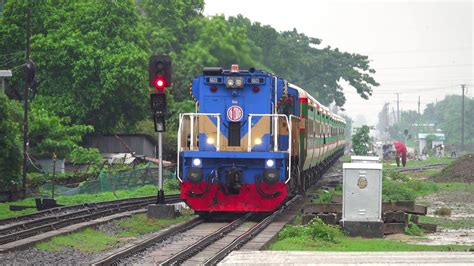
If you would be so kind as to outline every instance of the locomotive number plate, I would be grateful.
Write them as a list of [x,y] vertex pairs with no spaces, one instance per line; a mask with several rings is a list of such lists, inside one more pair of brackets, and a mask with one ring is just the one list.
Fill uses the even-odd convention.
[[227,111],[227,117],[229,121],[234,122],[240,122],[243,116],[243,110],[240,106],[234,105],[230,107],[229,107]]

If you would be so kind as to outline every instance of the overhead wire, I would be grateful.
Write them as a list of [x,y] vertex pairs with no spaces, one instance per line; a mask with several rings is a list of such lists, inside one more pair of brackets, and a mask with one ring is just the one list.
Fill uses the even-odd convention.
[[378,70],[385,70],[410,69],[415,69],[432,68],[436,68],[455,67],[465,67],[470,66],[470,67],[474,66],[474,64],[460,64],[458,65],[440,65],[422,66],[403,66],[387,67],[373,68],[377,71]]

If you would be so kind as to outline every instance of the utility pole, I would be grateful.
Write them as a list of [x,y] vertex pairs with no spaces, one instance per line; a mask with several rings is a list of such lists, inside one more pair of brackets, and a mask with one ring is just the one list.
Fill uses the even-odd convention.
[[461,85],[462,91],[462,100],[461,123],[461,151],[464,151],[464,107],[465,89],[466,85],[464,84]]
[[[28,165],[27,161],[28,157],[28,119],[29,89],[30,85],[29,80],[30,71],[27,66],[25,69],[25,84],[23,97],[24,103],[24,108],[23,131],[23,161],[22,184],[22,197],[25,198],[26,196],[26,188]],[[29,64],[30,46],[30,30],[31,24],[30,26],[31,16],[31,10],[29,7],[28,9],[26,25],[25,51],[25,64]]]
[[399,124],[400,120],[400,116],[399,101],[399,93],[397,93],[397,121]]
[[418,98],[418,115],[421,115],[420,110],[420,95]]
[[421,118],[420,105],[421,101],[420,100],[421,97],[419,95],[418,100],[418,120],[417,133],[420,133],[420,124]]

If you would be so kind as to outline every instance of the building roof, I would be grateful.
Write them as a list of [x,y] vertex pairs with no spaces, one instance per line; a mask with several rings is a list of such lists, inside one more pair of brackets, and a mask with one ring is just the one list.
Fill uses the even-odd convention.
[[157,139],[156,139],[151,136],[150,135],[137,133],[138,134],[110,134],[98,135],[94,135],[92,134],[87,136],[87,137],[94,138],[113,137],[117,136],[120,137],[140,137],[146,139],[154,145],[158,145]]
[[427,137],[431,135],[432,137],[433,135],[433,140],[440,140],[444,141],[445,139],[445,134],[443,133],[419,133],[418,135],[418,139],[427,139]]

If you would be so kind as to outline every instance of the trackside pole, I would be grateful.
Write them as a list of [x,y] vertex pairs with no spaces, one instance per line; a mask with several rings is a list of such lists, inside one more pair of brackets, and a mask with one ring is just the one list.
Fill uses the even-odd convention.
[[171,86],[172,82],[171,80],[172,66],[171,57],[164,55],[152,55],[149,60],[149,65],[148,69],[149,73],[149,83],[150,87],[154,87],[156,90],[150,94],[150,105],[153,116],[154,128],[158,135],[158,191],[156,200],[156,204],[152,204],[148,206],[147,215],[150,218],[159,219],[175,217],[175,209],[174,205],[166,205],[163,187],[163,159],[162,152],[163,148],[162,135],[166,130],[166,118],[167,110],[166,93],[165,88]]
[[157,204],[165,204],[165,200],[163,186],[163,167],[162,148],[162,132],[158,132],[158,154],[159,164],[158,173],[159,177],[158,182],[159,188],[157,198]]

